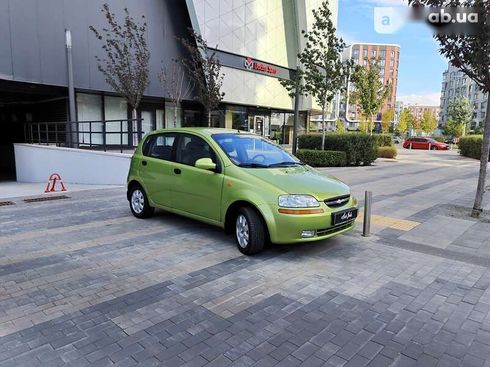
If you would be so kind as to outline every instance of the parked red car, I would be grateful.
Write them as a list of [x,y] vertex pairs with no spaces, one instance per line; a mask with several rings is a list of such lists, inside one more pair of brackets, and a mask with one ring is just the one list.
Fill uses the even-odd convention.
[[410,149],[441,150],[449,150],[449,145],[437,141],[431,138],[407,138],[403,144],[403,148]]

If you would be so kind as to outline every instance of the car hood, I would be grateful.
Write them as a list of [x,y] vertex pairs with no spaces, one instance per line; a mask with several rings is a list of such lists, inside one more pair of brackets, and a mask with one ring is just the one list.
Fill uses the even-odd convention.
[[248,173],[282,190],[286,193],[293,194],[306,194],[313,195],[318,201],[337,196],[346,195],[350,193],[350,188],[344,183],[333,176],[320,173],[314,169],[308,166],[296,166],[292,167],[272,168],[257,168],[247,169]]

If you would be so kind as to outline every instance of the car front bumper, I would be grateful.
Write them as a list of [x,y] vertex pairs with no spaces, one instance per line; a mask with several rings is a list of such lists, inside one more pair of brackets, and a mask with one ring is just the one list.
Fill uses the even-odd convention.
[[[313,214],[284,214],[279,212],[280,208],[276,205],[268,207],[269,211],[269,215],[264,216],[268,227],[270,238],[272,243],[281,244],[287,244],[309,242],[325,239],[351,230],[355,228],[355,219],[340,225],[332,225],[332,213],[356,208],[355,199],[352,198],[347,204],[341,207],[333,209],[321,203],[320,209],[323,209],[323,213]],[[314,232],[314,235],[307,237],[303,236],[305,232]]]

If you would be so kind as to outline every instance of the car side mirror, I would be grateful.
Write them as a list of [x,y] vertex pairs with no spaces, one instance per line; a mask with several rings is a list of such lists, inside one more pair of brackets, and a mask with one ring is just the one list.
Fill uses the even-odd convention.
[[195,167],[200,169],[207,170],[215,170],[216,168],[216,164],[209,158],[200,158],[202,159],[198,159],[195,163]]

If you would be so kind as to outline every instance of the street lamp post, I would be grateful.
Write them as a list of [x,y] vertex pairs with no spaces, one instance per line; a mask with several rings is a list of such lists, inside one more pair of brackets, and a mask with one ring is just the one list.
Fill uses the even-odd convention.
[[68,28],[65,31],[65,41],[67,58],[68,74],[68,85],[69,107],[69,119],[68,128],[69,134],[68,145],[71,147],[72,138],[71,133],[71,123],[77,121],[75,103],[75,96],[74,83],[73,70],[72,47],[72,41],[71,32]]
[[[294,112],[293,130],[292,153],[296,155],[297,147],[297,134],[299,118],[299,103],[300,95],[299,86],[297,85],[296,88],[295,93]],[[299,67],[297,67],[297,71],[295,72],[299,73]],[[299,83],[298,79],[296,81],[298,85]]]

